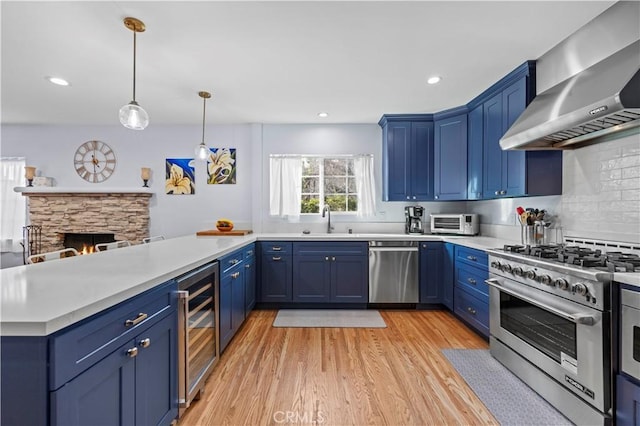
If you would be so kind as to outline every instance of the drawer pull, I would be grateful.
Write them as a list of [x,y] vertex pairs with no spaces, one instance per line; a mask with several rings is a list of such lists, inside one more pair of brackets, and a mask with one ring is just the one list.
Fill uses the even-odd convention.
[[248,255],[252,255],[253,254],[253,250],[250,250],[245,253]]
[[332,261],[336,261],[336,257],[334,255],[332,258]]
[[232,276],[230,277],[234,278],[234,279],[239,277],[240,273],[241,272],[236,272],[230,275]]
[[131,320],[132,319],[127,319],[125,322],[125,327],[135,326],[136,325],[145,320],[148,316],[146,313],[139,313],[135,319]]
[[279,257],[273,256],[272,259],[274,261],[280,261],[282,258],[278,256]]
[[273,246],[272,249],[274,251],[281,251],[282,249],[282,247],[278,246]]
[[252,266],[249,264],[248,264],[244,266],[246,267],[244,268],[248,269]]
[[325,258],[325,261],[329,261],[329,257],[327,255]]
[[467,311],[473,315],[476,315],[476,312],[478,312],[474,309],[470,307],[469,308],[468,306]]
[[236,259],[232,259],[228,262],[232,265],[234,265],[240,262],[240,260]]
[[138,354],[138,349],[137,347],[133,347],[133,348],[128,349],[126,353],[130,358],[133,358],[137,356]]
[[476,284],[476,280],[472,278],[468,278],[467,280],[470,284],[474,285]]
[[477,257],[469,255],[468,257],[467,255],[467,259],[471,261],[475,261],[473,262],[477,261]]
[[146,348],[150,346],[151,342],[150,338],[144,338],[146,339],[142,339],[139,343],[139,346],[143,348]]

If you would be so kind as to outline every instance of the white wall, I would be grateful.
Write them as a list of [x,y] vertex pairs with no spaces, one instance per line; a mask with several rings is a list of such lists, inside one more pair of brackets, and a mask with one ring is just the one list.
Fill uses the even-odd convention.
[[[152,168],[151,190],[155,193],[151,200],[150,215],[150,234],[170,237],[192,233],[198,230],[214,228],[215,220],[221,217],[234,218],[238,223],[238,227],[251,225],[252,188],[251,183],[252,171],[251,126],[245,125],[207,126],[206,141],[210,147],[236,147],[238,166],[236,185],[207,185],[205,163],[196,163],[196,193],[192,195],[165,195],[165,158],[193,158],[195,146],[201,141],[201,128],[197,126],[151,126],[143,131],[132,131],[120,126],[87,127],[75,126],[34,126],[2,125],[2,144],[0,152],[1,156],[25,156],[28,164],[38,167],[38,175],[54,177],[58,187],[115,188],[128,188],[141,187],[140,168],[144,166]],[[110,145],[116,153],[117,163],[115,172],[108,180],[99,184],[87,183],[76,174],[73,161],[75,151],[84,142],[90,140],[100,140]]]

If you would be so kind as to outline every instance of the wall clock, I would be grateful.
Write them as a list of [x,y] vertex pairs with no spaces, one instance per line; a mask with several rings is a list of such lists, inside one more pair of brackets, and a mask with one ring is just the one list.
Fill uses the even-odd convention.
[[104,142],[94,140],[83,143],[76,151],[74,155],[74,166],[76,171],[80,177],[89,182],[96,183],[102,182],[109,178],[115,170],[116,160],[114,151]]

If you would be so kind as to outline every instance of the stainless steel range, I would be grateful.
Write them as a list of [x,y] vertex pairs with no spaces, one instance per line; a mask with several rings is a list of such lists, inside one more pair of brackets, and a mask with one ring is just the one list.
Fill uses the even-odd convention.
[[620,246],[610,243],[601,244],[602,248],[572,245],[524,246],[506,246],[502,249],[489,250],[490,275],[487,282],[490,286],[490,348],[491,354],[573,422],[577,424],[610,424],[612,415],[611,338],[611,283],[614,271],[640,271],[640,258],[636,255],[615,250]]

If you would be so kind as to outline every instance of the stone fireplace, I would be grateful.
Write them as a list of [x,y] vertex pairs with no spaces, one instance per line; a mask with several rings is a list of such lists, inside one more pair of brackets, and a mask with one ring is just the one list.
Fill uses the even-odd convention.
[[149,204],[152,193],[139,191],[122,192],[116,191],[106,192],[90,191],[66,191],[56,188],[48,188],[44,190],[39,188],[30,188],[22,194],[28,197],[29,220],[31,225],[42,225],[42,253],[61,249],[65,247],[65,234],[83,233],[88,234],[112,234],[114,240],[127,240],[134,244],[140,244],[142,239],[149,236]]

